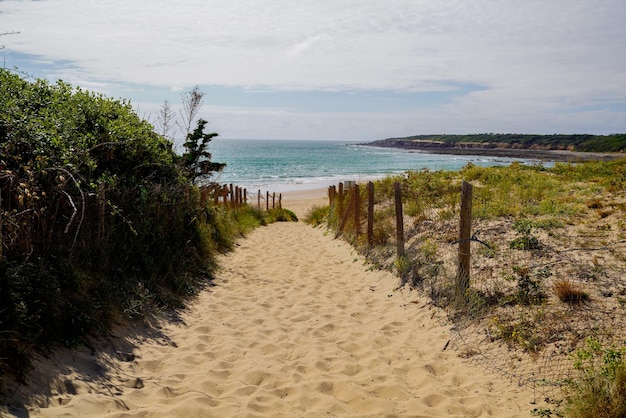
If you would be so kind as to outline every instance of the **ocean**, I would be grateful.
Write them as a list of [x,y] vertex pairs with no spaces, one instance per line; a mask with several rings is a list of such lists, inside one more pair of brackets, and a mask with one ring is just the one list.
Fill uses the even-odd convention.
[[349,141],[273,140],[244,140],[222,139],[218,137],[212,140],[208,149],[212,156],[212,161],[226,164],[226,168],[221,172],[214,175],[211,180],[224,184],[232,183],[249,190],[266,190],[272,192],[277,192],[323,188],[342,182],[351,181],[359,182],[382,178],[386,176],[424,169],[435,170],[459,170],[469,162],[482,166],[507,165],[514,161],[520,161],[531,164],[537,161],[494,157],[430,154],[398,149],[363,146]]

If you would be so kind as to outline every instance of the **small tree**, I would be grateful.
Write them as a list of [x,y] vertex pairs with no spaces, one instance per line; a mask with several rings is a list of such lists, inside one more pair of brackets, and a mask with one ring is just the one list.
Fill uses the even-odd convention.
[[187,177],[194,184],[199,178],[205,180],[213,173],[220,171],[224,168],[225,164],[211,162],[211,155],[208,151],[208,145],[212,138],[217,137],[218,133],[204,133],[204,129],[208,121],[199,118],[196,123],[196,127],[192,132],[192,126],[203,103],[204,93],[200,91],[199,86],[195,86],[189,91],[181,94],[182,106],[178,113],[179,118],[175,120],[176,116],[171,107],[170,103],[166,100],[162,106],[157,117],[156,129],[161,136],[173,142],[173,138],[170,133],[174,123],[186,137],[183,145],[184,149],[181,161]]
[[211,155],[208,151],[208,145],[211,140],[219,134],[215,133],[204,133],[204,129],[207,121],[203,119],[199,119],[196,127],[193,132],[188,133],[184,145],[186,151],[183,155],[183,164],[188,177],[192,182],[196,182],[197,178],[209,177],[212,173],[220,171],[226,166],[222,163],[216,163],[211,161]]

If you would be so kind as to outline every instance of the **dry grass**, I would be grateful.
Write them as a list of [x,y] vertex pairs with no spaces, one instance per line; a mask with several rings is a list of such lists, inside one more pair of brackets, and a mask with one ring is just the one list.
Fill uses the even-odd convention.
[[560,301],[571,304],[578,304],[586,302],[590,300],[589,294],[581,288],[579,284],[577,284],[566,278],[567,279],[559,279],[554,282],[552,287],[554,292]]

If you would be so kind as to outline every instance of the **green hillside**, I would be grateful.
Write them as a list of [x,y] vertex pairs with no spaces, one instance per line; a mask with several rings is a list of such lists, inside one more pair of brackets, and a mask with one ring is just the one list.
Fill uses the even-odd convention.
[[546,135],[524,134],[501,134],[487,133],[485,134],[451,135],[419,135],[397,138],[390,138],[369,143],[369,145],[386,146],[394,146],[411,148],[450,147],[531,149],[550,150],[566,150],[584,152],[626,152],[626,134],[597,135],[583,134],[562,134]]

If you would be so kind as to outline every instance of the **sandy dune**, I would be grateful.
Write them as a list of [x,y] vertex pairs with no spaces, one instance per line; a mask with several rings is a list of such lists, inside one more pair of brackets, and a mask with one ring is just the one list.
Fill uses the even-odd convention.
[[[388,273],[370,270],[348,245],[300,222],[275,224],[253,231],[232,253],[223,257],[214,287],[206,289],[177,322],[164,322],[151,334],[126,342],[129,357],[74,351],[60,368],[47,361],[40,365],[40,375],[56,376],[56,382],[42,390],[36,376],[29,392],[43,394],[30,400],[29,416],[186,417],[250,417],[387,416],[530,417],[532,393],[459,358],[452,348],[445,349],[451,333],[443,324],[441,313],[427,305],[426,301],[407,290],[393,290],[398,280]],[[12,410],[15,415],[26,416],[26,411]],[[109,347],[109,352],[124,350],[120,347]]]

